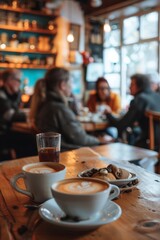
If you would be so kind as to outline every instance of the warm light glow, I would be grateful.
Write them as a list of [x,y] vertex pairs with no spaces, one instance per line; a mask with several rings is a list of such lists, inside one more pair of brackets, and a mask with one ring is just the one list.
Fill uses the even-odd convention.
[[111,31],[111,27],[108,20],[106,20],[104,26],[104,31],[106,32],[110,32]]
[[7,48],[6,47],[6,45],[7,44],[4,43],[0,44],[0,48],[3,49]]
[[74,37],[72,32],[70,32],[67,37],[67,41],[71,43],[72,42],[74,41]]
[[22,94],[21,97],[21,101],[24,103],[28,102],[30,98],[30,96],[26,94]]

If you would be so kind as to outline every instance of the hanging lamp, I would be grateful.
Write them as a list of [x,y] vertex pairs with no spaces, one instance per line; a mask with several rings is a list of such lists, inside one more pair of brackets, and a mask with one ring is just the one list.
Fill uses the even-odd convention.
[[[74,36],[73,31],[70,23],[70,28],[69,32],[67,36],[67,40],[70,44],[71,43],[74,41]],[[70,13],[69,16],[71,16],[71,23],[72,21],[72,0],[70,3],[71,3],[71,7],[69,6],[69,0],[68,3],[68,13],[70,8],[71,8],[71,15]]]
[[109,23],[109,21],[110,20],[106,19],[104,25],[104,32],[110,32],[111,31],[111,27]]

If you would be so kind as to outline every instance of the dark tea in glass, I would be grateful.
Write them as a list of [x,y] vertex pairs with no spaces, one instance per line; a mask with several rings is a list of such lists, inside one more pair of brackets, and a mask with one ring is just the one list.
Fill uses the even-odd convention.
[[42,148],[40,149],[38,155],[39,153],[39,161],[42,162],[59,162],[59,159],[60,151],[57,151],[56,148],[52,147],[44,147],[46,148]]
[[61,139],[61,135],[60,133],[50,132],[46,132],[44,133],[40,133],[36,134],[37,148],[39,157],[39,161],[42,162],[59,162],[60,154]]

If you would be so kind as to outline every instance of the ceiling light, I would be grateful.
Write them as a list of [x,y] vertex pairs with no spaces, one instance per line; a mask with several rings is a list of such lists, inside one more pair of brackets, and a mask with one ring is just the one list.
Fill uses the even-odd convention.
[[105,20],[104,27],[104,32],[110,32],[111,31],[111,27],[109,23],[109,20]]
[[73,33],[74,32],[70,31],[67,37],[67,41],[71,43],[72,41],[73,43],[74,39]]
[[100,7],[102,4],[102,0],[91,0],[91,3],[90,3],[92,7]]

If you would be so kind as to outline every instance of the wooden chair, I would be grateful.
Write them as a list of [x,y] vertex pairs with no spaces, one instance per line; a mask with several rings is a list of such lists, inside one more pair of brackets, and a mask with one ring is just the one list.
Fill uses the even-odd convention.
[[[148,110],[147,112],[146,110],[146,115],[149,119],[149,147],[151,150],[155,150],[158,151],[158,157],[160,161],[160,112],[159,112]],[[157,127],[156,131],[158,131],[157,136],[159,136],[158,142],[158,146],[156,146],[155,139],[155,125],[157,125]]]

